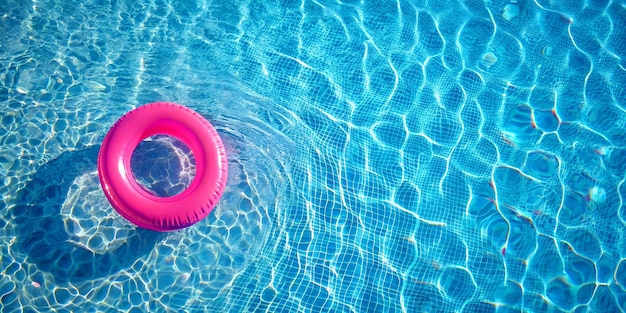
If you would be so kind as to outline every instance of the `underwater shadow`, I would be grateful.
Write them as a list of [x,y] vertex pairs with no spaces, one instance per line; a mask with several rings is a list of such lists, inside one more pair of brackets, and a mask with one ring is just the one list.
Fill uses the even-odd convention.
[[[139,228],[132,229],[126,238],[121,238],[123,243],[111,251],[107,250],[102,253],[96,253],[85,247],[77,245],[66,229],[61,211],[69,190],[76,178],[83,174],[95,172],[98,153],[100,146],[92,146],[83,150],[64,153],[42,166],[24,188],[18,192],[15,205],[11,211],[11,223],[16,240],[17,252],[21,253],[40,270],[52,274],[57,283],[71,282],[75,283],[107,276],[132,266],[137,259],[147,255],[153,250],[156,244],[164,238],[166,234]],[[102,206],[110,206],[107,202]]]

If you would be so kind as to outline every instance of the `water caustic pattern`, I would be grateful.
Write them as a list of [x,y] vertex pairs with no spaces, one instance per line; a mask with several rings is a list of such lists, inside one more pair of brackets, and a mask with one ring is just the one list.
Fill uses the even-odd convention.
[[[626,164],[626,36],[626,5],[620,1],[376,1],[268,1],[224,2],[126,1],[3,2],[0,19],[0,139],[2,231],[0,289],[2,312],[118,312],[209,312],[626,312],[626,208],[622,202]],[[158,234],[134,228],[114,213],[98,188],[95,163],[99,142],[115,119],[138,104],[161,100],[185,103],[213,121],[229,149],[229,183],[222,201],[208,219],[182,232]],[[193,175],[193,160],[179,144],[157,140],[138,154],[167,165],[138,167],[136,178],[157,194],[178,193]]]

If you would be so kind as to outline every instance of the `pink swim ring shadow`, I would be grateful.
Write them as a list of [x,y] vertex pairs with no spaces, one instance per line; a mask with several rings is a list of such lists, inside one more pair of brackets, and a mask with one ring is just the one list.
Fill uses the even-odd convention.
[[[188,227],[205,218],[213,209],[223,194],[226,185],[228,168],[227,158],[223,143],[217,132],[207,120],[196,112],[179,104],[164,102],[156,102],[141,106],[127,113],[114,124],[104,138],[98,157],[98,173],[101,186],[107,198],[118,213],[137,226],[157,231],[172,231]],[[190,185],[181,193],[170,197],[158,197],[150,193],[138,184],[132,173],[130,164],[132,153],[141,141],[149,137],[158,134],[173,136],[188,146],[196,159],[196,174]]]

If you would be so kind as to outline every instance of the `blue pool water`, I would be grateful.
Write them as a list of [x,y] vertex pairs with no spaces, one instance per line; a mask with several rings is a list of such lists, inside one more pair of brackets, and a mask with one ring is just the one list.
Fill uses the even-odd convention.
[[[626,4],[622,1],[350,1],[201,1],[148,0],[132,1],[36,1],[6,0],[0,3],[0,176],[0,312],[626,312],[626,188]],[[100,143],[109,127],[128,110],[155,100],[184,103],[212,121],[225,141],[229,156],[229,182],[223,198],[209,217],[184,231],[157,233],[135,228],[114,212],[100,189],[95,164]],[[136,152],[135,174],[140,182],[161,196],[178,193],[193,177],[195,163],[187,148],[167,137],[146,141]]]

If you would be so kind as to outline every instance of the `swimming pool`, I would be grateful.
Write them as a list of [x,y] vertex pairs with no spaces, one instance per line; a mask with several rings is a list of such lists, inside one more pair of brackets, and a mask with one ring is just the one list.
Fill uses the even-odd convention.
[[[0,3],[0,144],[1,208],[0,281],[1,312],[623,312],[626,308],[626,243],[624,236],[626,209],[622,202],[626,164],[626,34],[626,5],[621,1],[467,1],[241,1],[225,4],[220,1],[8,1]],[[99,187],[95,163],[100,143],[109,127],[126,111],[153,100],[183,103],[209,118],[225,141],[229,156],[229,182],[223,198],[208,219],[180,232],[162,234],[134,228],[113,211]],[[167,138],[157,138],[142,148],[138,158],[149,161],[134,172],[140,181],[163,194],[174,193],[193,175],[195,165],[188,150]]]

